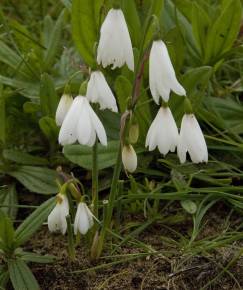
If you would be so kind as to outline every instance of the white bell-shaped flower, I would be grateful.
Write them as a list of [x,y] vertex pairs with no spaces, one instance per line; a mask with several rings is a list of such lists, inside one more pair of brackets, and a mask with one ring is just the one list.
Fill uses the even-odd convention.
[[178,81],[176,77],[174,69],[172,64],[170,58],[167,48],[165,44],[162,40],[153,41],[149,59],[149,82],[151,93],[155,102],[159,104],[160,96],[166,103],[169,99],[170,93],[172,91],[179,95],[186,95],[185,89],[181,85]]
[[56,112],[56,124],[59,126],[61,126],[68,111],[72,104],[73,100],[72,96],[67,94],[63,94],[59,102]]
[[106,81],[105,77],[101,71],[95,71],[91,73],[90,79],[87,86],[87,99],[91,102],[100,104],[100,109],[109,109],[113,111],[113,112],[117,112],[118,110],[115,98],[109,86]]
[[134,59],[132,45],[127,25],[125,19],[124,15],[121,9],[111,9],[108,13],[101,27],[100,34],[100,38],[97,50],[97,60],[98,64],[102,63],[103,67],[107,67],[109,65],[113,65],[112,69],[115,69],[117,67],[122,67],[126,63],[129,69],[133,71],[134,69]]
[[207,147],[204,136],[202,132],[199,124],[194,114],[185,114],[183,117],[181,125],[180,133],[178,143],[177,152],[181,163],[184,163],[186,160],[186,153],[188,152],[190,156],[193,163],[207,162],[208,160],[208,152]]
[[78,205],[74,223],[74,231],[75,235],[79,232],[84,235],[88,232],[88,231],[93,225],[94,224],[93,219],[93,215],[88,207],[85,202],[80,202]]
[[148,147],[150,151],[154,150],[157,146],[161,154],[166,155],[169,151],[174,152],[178,143],[178,130],[174,119],[170,109],[168,108],[170,107],[161,107],[158,112],[149,129],[147,134],[146,141],[146,147]]
[[62,194],[59,193],[57,196],[57,201],[56,205],[49,215],[48,218],[48,227],[51,232],[55,232],[60,231],[63,235],[66,233],[67,227],[66,217],[69,213],[69,204],[66,195]]
[[126,170],[131,173],[132,173],[136,170],[137,166],[137,156],[135,151],[132,145],[130,144],[128,145],[124,145],[122,149],[122,160],[125,170]]
[[77,96],[74,100],[65,118],[60,130],[59,135],[59,143],[63,145],[72,144],[78,140],[79,144],[86,145],[92,147],[94,144],[97,136],[100,141],[102,145],[107,146],[107,138],[105,130],[101,122],[96,114],[93,110],[88,101],[86,97],[81,96]]

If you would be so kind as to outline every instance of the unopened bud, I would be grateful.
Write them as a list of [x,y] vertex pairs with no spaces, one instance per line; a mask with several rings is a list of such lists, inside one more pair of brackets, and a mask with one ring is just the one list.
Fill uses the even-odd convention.
[[135,123],[131,125],[129,131],[129,141],[133,144],[135,144],[137,141],[139,137],[139,125],[136,123]]
[[132,145],[128,144],[130,145],[125,145],[122,150],[122,160],[124,167],[127,171],[131,173],[135,171],[137,167],[137,156],[135,151]]
[[73,100],[72,96],[68,94],[63,94],[58,105],[55,118],[56,120],[56,124],[59,126],[61,126],[72,104]]

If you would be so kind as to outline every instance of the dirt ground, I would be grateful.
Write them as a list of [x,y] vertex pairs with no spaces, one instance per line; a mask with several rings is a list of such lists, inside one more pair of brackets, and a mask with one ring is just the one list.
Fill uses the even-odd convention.
[[[86,269],[103,264],[124,259],[120,257],[115,259],[102,259],[96,262],[89,261],[89,250],[83,239],[76,250],[76,260],[71,262],[67,254],[67,238],[57,234],[50,234],[44,226],[26,246],[25,250],[34,251],[40,254],[50,254],[57,256],[57,261],[53,264],[34,264],[30,265],[32,270],[43,290],[92,290],[105,289],[120,290],[124,289],[131,290],[139,289],[148,290],[180,290],[219,289],[232,290],[243,289],[243,257],[235,259],[236,249],[243,249],[243,241],[234,242],[226,247],[221,247],[206,253],[200,253],[192,255],[183,253],[183,249],[179,249],[174,245],[168,246],[161,237],[171,237],[176,239],[171,232],[162,225],[158,224],[154,224],[137,237],[136,239],[145,243],[158,251],[162,251],[163,254],[149,255],[94,271],[94,270],[77,274],[71,272]],[[207,219],[205,230],[200,234],[200,238],[204,238],[208,236],[222,232],[222,226],[225,216],[220,216],[216,210],[212,210]],[[145,251],[138,247],[126,244],[120,247],[118,254],[124,255],[141,252]],[[187,222],[173,226],[173,230],[178,231],[182,234],[191,229],[191,224]],[[240,223],[241,218],[236,216],[234,219],[234,224]],[[107,249],[103,256],[110,254],[110,250]],[[214,282],[207,286],[207,283],[214,279]],[[222,212],[221,208],[218,212]]]

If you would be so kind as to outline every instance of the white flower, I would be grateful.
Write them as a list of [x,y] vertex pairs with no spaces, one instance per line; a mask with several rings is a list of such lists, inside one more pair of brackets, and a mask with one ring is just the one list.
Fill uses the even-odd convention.
[[134,69],[134,60],[131,40],[125,19],[123,13],[121,9],[111,9],[105,19],[101,27],[100,34],[100,40],[98,45],[97,54],[97,60],[98,64],[102,63],[103,67],[113,64],[112,70],[118,67],[122,67],[126,63],[129,69],[133,71]]
[[66,233],[67,227],[66,216],[68,216],[69,212],[69,204],[66,195],[60,194],[60,192],[57,196],[57,201],[56,205],[49,215],[48,218],[48,227],[51,232],[62,231],[60,232],[64,235]]
[[193,114],[185,114],[182,120],[179,138],[177,150],[178,156],[182,164],[186,161],[186,153],[188,152],[190,156],[193,163],[206,162],[208,161],[208,154],[207,147],[203,134],[196,118]]
[[130,144],[128,145],[124,145],[123,149],[122,150],[122,160],[124,167],[127,171],[132,173],[133,172],[136,170],[137,166],[137,156],[135,151],[132,145]]
[[96,134],[102,145],[107,145],[107,138],[105,130],[103,125],[90,105],[86,97],[81,96],[77,96],[74,100],[65,118],[60,130],[59,135],[59,144],[65,145],[75,143],[78,139],[78,143],[92,147],[94,145],[96,138]]
[[75,235],[76,235],[78,231],[82,234],[85,235],[89,229],[93,226],[93,215],[86,204],[87,203],[81,202],[80,202],[78,206],[75,218],[74,225],[74,231]]
[[161,107],[158,112],[148,131],[146,139],[146,147],[149,147],[149,151],[150,151],[154,150],[158,145],[158,148],[161,154],[166,155],[169,151],[174,152],[178,142],[178,130],[174,119],[170,109],[168,108],[170,107]]
[[118,111],[115,98],[110,88],[107,83],[103,74],[101,71],[95,71],[91,73],[90,79],[87,86],[87,99],[91,102],[100,104],[100,109],[110,109],[114,112]]
[[177,94],[180,95],[186,95],[185,89],[183,88],[177,80],[174,69],[171,62],[166,45],[162,40],[158,40],[153,42],[150,54],[149,63],[149,82],[151,93],[155,102],[159,105],[159,100],[160,96],[166,103],[169,99],[171,89]]
[[67,113],[69,109],[72,104],[73,100],[72,96],[67,94],[63,94],[58,105],[56,112],[56,124],[59,126],[61,126]]

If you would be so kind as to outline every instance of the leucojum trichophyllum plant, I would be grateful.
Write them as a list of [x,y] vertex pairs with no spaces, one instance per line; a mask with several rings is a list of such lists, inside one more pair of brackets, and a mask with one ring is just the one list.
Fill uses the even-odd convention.
[[[160,153],[164,156],[170,151],[176,151],[180,162],[185,163],[187,152],[193,163],[208,162],[207,146],[202,132],[193,110],[191,103],[184,88],[177,79],[166,44],[163,40],[159,22],[154,15],[150,16],[145,23],[143,39],[135,62],[132,42],[123,12],[116,0],[113,6],[106,15],[100,29],[100,34],[96,48],[96,66],[90,68],[89,79],[81,85],[79,95],[73,98],[67,87],[61,99],[56,112],[56,122],[60,129],[58,140],[62,146],[77,143],[92,147],[93,160],[92,177],[92,197],[86,196],[82,183],[73,177],[67,178],[56,197],[56,204],[48,218],[48,227],[51,232],[59,231],[63,234],[68,233],[70,255],[74,258],[74,246],[72,224],[74,229],[74,234],[79,239],[80,234],[85,235],[90,229],[93,236],[91,256],[96,259],[101,255],[106,237],[110,229],[114,206],[122,164],[127,174],[133,173],[137,167],[137,155],[133,145],[138,140],[138,124],[133,121],[137,103],[141,94],[141,83],[148,61],[149,77],[149,87],[153,100],[158,107],[158,112],[148,130],[145,145],[152,152],[157,146]],[[117,159],[114,170],[108,201],[105,202],[102,222],[100,218],[98,188],[98,168],[97,161],[99,157],[97,149],[98,141],[102,146],[107,146],[107,137],[105,128],[98,116],[98,111],[107,109],[117,113],[118,109],[115,97],[106,79],[106,73],[127,65],[133,82],[132,96],[128,96],[127,107],[121,117],[120,128],[120,144],[117,154]],[[171,92],[184,97],[185,108],[179,132],[168,102]],[[155,33],[149,34],[149,29],[153,24]],[[150,41],[144,42],[150,34]],[[72,204],[73,197],[76,201],[76,205]]]

